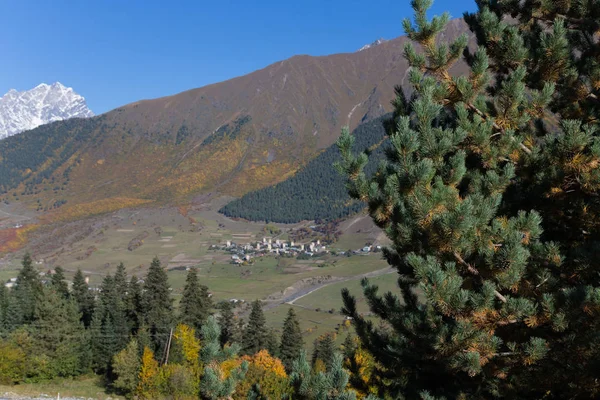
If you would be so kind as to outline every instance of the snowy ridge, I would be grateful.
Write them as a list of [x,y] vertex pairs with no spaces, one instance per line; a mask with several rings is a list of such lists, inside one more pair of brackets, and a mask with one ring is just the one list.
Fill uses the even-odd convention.
[[30,90],[21,92],[11,89],[0,99],[0,140],[47,123],[76,117],[85,118],[94,116],[93,112],[88,108],[85,99],[70,88],[58,82],[51,85],[43,83]]
[[364,45],[364,46],[359,49],[358,52],[369,49],[370,48],[381,44],[387,42],[387,40],[380,38],[373,42],[374,43]]

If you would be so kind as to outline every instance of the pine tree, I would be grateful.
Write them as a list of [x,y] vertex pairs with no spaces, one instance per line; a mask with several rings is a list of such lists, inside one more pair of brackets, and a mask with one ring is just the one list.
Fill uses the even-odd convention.
[[243,353],[249,355],[255,354],[262,349],[265,349],[267,345],[267,333],[266,320],[262,308],[261,300],[255,300],[252,304],[252,306],[248,322],[243,335]]
[[51,280],[50,282],[52,286],[57,293],[64,298],[68,299],[70,294],[67,282],[65,281],[64,270],[61,266],[57,266],[54,273],[51,276]]
[[220,313],[219,317],[218,322],[220,329],[220,340],[221,346],[225,346],[228,343],[233,343],[236,335],[237,327],[233,310],[231,303],[227,302],[222,302],[219,307]]
[[200,360],[206,366],[200,384],[201,398],[213,400],[224,399],[230,398],[236,388],[237,383],[243,379],[248,369],[248,363],[245,361],[238,367],[234,369],[226,376],[218,365],[224,361],[235,358],[239,350],[239,345],[234,343],[231,346],[221,347],[220,342],[221,332],[217,321],[214,316],[210,316],[201,329],[202,346],[200,352]]
[[[311,369],[307,359],[306,352],[302,351],[299,358],[294,361],[290,377],[294,388],[294,399],[310,400],[315,399],[340,400],[352,400],[356,399],[356,392],[347,388],[349,377],[348,373],[343,368],[343,357],[339,353],[335,353],[332,359],[332,364],[329,371],[315,373]],[[369,400],[374,399],[369,397]]]
[[[354,297],[344,290],[344,313],[350,317],[363,345],[383,367],[380,390],[393,397],[418,398],[583,398],[599,396],[598,365],[600,342],[600,286],[598,279],[600,239],[600,172],[599,109],[600,46],[597,33],[600,26],[600,1],[478,1],[479,12],[465,15],[480,47],[469,52],[466,35],[446,44],[441,35],[449,18],[447,14],[428,20],[426,14],[432,0],[414,0],[415,23],[403,22],[408,37],[419,44],[419,51],[410,43],[404,51],[411,67],[408,78],[415,90],[410,102],[402,93],[398,97],[386,160],[372,178],[365,176],[366,153],[355,157],[350,151],[353,139],[345,129],[338,143],[343,157],[339,167],[347,176],[350,196],[367,202],[370,216],[393,242],[384,252],[387,262],[398,270],[400,294],[379,295],[377,287],[363,280],[364,293],[374,315],[385,322],[383,330],[359,314]],[[450,70],[464,53],[469,73],[452,78]]]
[[145,315],[145,323],[148,327],[153,344],[153,348],[158,356],[163,353],[173,321],[173,312],[172,299],[170,295],[170,290],[167,273],[162,267],[159,260],[156,256],[151,264],[146,278],[144,282],[144,289],[142,295],[142,304]]
[[72,296],[78,306],[79,311],[81,314],[81,319],[85,326],[85,327],[89,327],[92,321],[94,310],[94,297],[90,290],[81,270],[79,268],[74,275],[72,289]]
[[18,275],[16,284],[14,288],[14,293],[22,314],[22,318],[19,318],[25,323],[29,323],[34,319],[34,315],[36,304],[42,292],[42,284],[40,280],[38,271],[34,267],[31,257],[27,252],[22,261],[22,268]]
[[212,303],[206,286],[199,284],[196,268],[191,268],[188,272],[185,285],[180,303],[180,321],[187,325],[188,325],[199,331],[209,315],[212,307]]
[[293,363],[300,355],[304,346],[302,334],[297,316],[293,308],[289,308],[287,316],[284,322],[279,351],[279,356],[287,371],[290,371]]

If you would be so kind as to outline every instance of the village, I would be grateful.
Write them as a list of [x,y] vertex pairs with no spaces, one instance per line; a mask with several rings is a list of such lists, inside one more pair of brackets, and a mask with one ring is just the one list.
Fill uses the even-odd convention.
[[[254,257],[262,257],[270,255],[275,256],[279,256],[296,257],[302,259],[307,259],[328,254],[340,255],[341,256],[346,255],[346,251],[334,252],[319,240],[305,244],[301,243],[296,243],[292,240],[288,241],[267,237],[263,237],[261,241],[247,243],[242,245],[228,240],[224,245],[214,244],[210,248],[214,250],[218,249],[227,252],[231,254],[231,264],[244,265],[251,263]],[[375,246],[367,245],[360,249],[352,251],[353,254],[367,254],[373,251],[377,252],[381,250],[381,246]]]

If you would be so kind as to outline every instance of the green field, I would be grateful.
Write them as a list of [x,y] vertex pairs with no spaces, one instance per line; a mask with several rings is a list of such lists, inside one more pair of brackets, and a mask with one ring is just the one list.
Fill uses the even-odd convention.
[[[388,267],[379,254],[340,256],[327,255],[307,260],[270,255],[255,258],[252,264],[245,266],[231,265],[231,255],[221,250],[210,249],[213,244],[224,244],[227,240],[242,244],[253,242],[265,236],[286,239],[290,230],[311,225],[310,221],[293,225],[260,223],[230,220],[214,211],[222,205],[218,203],[182,211],[174,207],[154,209],[121,210],[108,215],[58,226],[38,232],[26,249],[3,260],[0,270],[0,280],[5,281],[17,275],[21,257],[26,250],[31,253],[40,271],[47,271],[59,265],[65,269],[67,279],[71,279],[76,270],[80,268],[89,279],[91,287],[100,285],[104,276],[114,273],[118,264],[123,262],[129,274],[143,278],[152,259],[158,256],[167,271],[175,303],[179,303],[186,278],[186,268],[196,268],[201,283],[209,287],[215,301],[243,298],[247,303],[257,299],[267,300],[265,310],[270,325],[279,329],[289,305],[282,303],[285,294],[296,291],[308,292],[312,288],[303,286],[305,280],[312,278],[339,280],[348,280],[329,285],[298,300],[295,306],[308,342],[318,335],[334,329],[345,320],[338,312],[341,306],[340,289],[347,286],[360,295],[360,276]],[[343,234],[338,242],[329,247],[333,250],[361,249],[367,242],[373,242],[379,233],[366,223],[363,217],[353,224],[353,231]],[[374,278],[387,290],[393,286],[395,279]],[[134,238],[145,236],[139,246],[130,247]],[[278,232],[275,237],[268,232],[274,227]],[[363,307],[364,302],[360,296],[359,304]]]

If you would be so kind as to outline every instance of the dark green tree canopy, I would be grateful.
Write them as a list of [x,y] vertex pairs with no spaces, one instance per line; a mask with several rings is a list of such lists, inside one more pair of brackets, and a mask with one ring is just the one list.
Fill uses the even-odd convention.
[[283,325],[279,353],[279,357],[282,361],[288,372],[291,371],[293,363],[300,355],[304,347],[304,342],[301,329],[299,323],[298,318],[293,308],[289,308],[286,318]]
[[185,285],[180,303],[180,321],[194,328],[199,332],[203,324],[210,314],[212,306],[212,302],[209,295],[208,288],[204,285],[200,285],[196,268],[191,268],[188,272]]
[[242,340],[243,346],[242,350],[244,354],[254,354],[262,349],[266,349],[268,345],[268,331],[266,325],[266,320],[262,308],[262,304],[260,300],[255,300],[252,304],[252,306],[247,325],[244,331]]
[[[364,171],[368,155],[352,156],[352,138],[346,130],[338,142],[343,156],[339,166],[347,176],[350,195],[367,203],[370,215],[394,243],[384,252],[387,261],[398,269],[400,294],[378,294],[377,287],[364,280],[364,291],[373,314],[385,322],[379,327],[358,313],[355,299],[345,290],[343,312],[352,317],[362,343],[384,367],[381,392],[405,398],[491,398],[584,398],[600,394],[597,363],[600,346],[600,260],[597,256],[600,245],[600,156],[598,92],[600,79],[599,1],[478,1],[479,12],[465,16],[478,41],[474,52],[467,49],[468,38],[464,35],[447,44],[441,35],[450,17],[446,14],[428,20],[426,14],[432,0],[414,0],[415,18],[404,22],[405,31],[418,48],[409,43],[404,51],[411,67],[408,77],[415,90],[411,101],[400,94],[386,159],[372,179]],[[453,78],[448,70],[463,56],[471,69],[468,74]],[[417,290],[425,300],[417,299]]]

